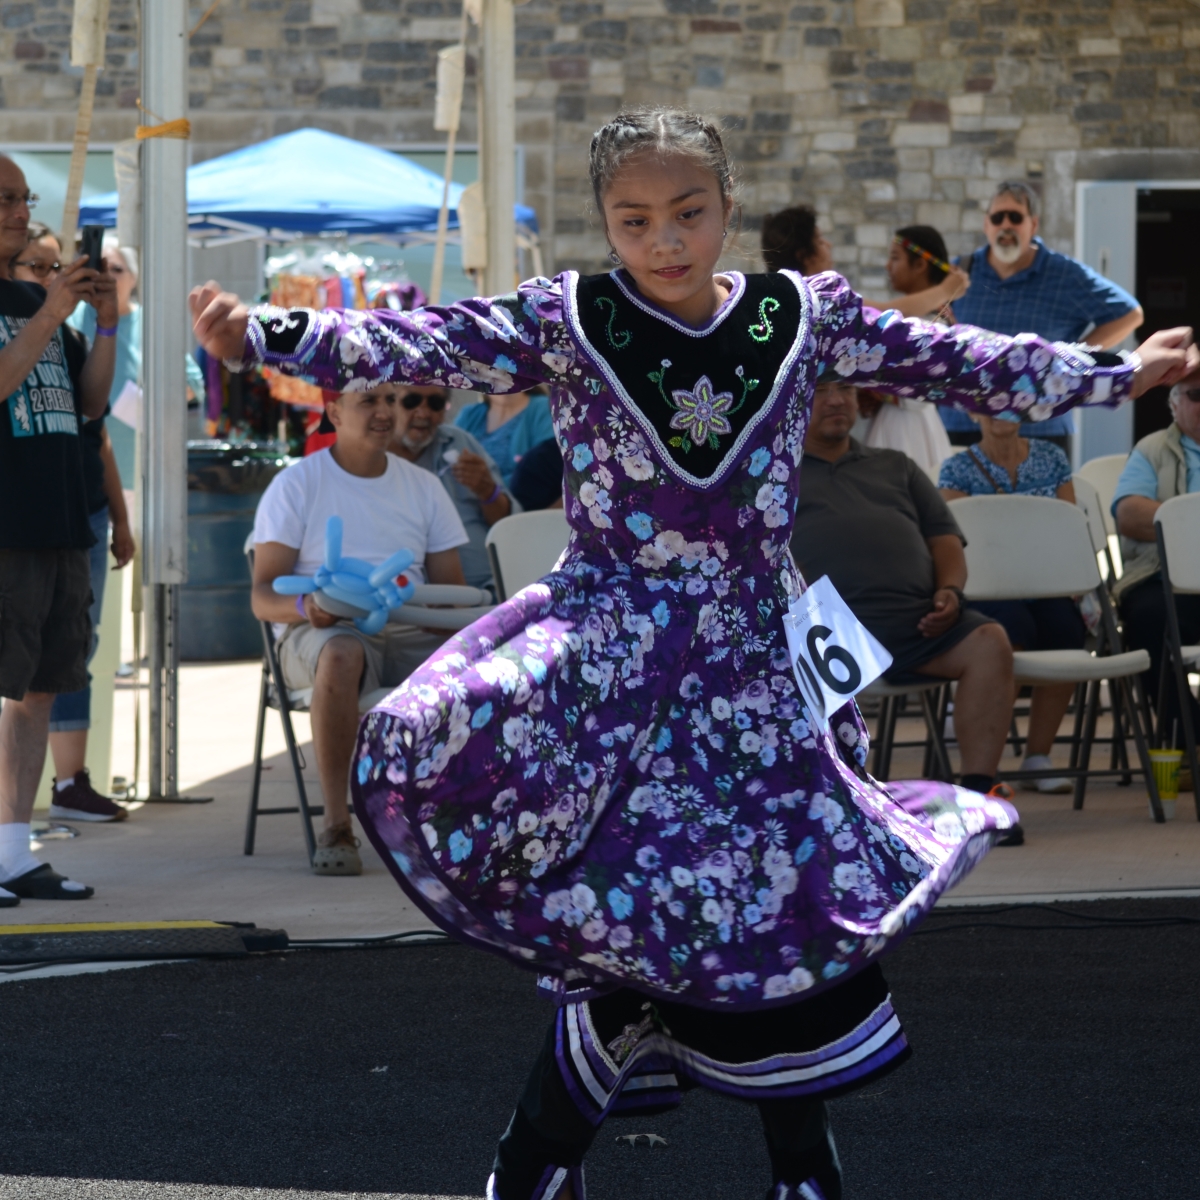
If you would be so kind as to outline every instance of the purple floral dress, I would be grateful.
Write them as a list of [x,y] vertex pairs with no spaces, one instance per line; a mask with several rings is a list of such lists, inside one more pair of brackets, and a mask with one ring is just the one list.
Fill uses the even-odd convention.
[[853,704],[834,716],[830,735],[817,735],[801,706],[780,619],[803,584],[789,553],[804,438],[813,386],[822,376],[984,411],[1020,410],[1038,419],[1086,403],[1116,404],[1127,395],[1133,372],[1125,365],[1098,366],[1081,348],[908,319],[866,308],[840,275],[727,276],[732,295],[704,328],[690,329],[644,300],[620,274],[581,279],[573,273],[523,284],[513,295],[403,313],[254,309],[245,355],[334,389],[362,390],[386,380],[505,392],[547,383],[563,460],[570,545],[556,570],[453,638],[364,720],[352,784],[357,814],[402,886],[432,919],[455,935],[573,984],[626,985],[652,996],[722,1012],[796,1003],[859,971],[892,947],[986,852],[1016,815],[1007,804],[941,782],[878,783],[865,774],[866,730]]

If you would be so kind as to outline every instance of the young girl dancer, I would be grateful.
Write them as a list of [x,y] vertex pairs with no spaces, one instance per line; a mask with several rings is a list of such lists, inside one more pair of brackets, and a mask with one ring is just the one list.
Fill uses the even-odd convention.
[[270,364],[341,391],[393,380],[502,393],[549,384],[572,536],[560,568],[454,638],[364,721],[353,782],[356,810],[370,838],[409,895],[445,930],[551,976],[559,1008],[498,1152],[488,1194],[499,1200],[583,1200],[582,1159],[600,1124],[614,1110],[665,1108],[695,1083],[758,1103],[772,1166],[774,1200],[841,1197],[840,1171],[822,1100],[860,1086],[900,1063],[909,1051],[877,962],[1016,819],[1003,801],[936,782],[879,785],[865,774],[866,730],[851,703],[819,734],[799,702],[781,619],[803,585],[788,552],[810,393],[822,373],[976,408],[1061,411],[1077,403],[1112,403],[1194,366],[1183,330],[1146,344],[1140,371],[1111,355],[1100,367],[1083,350],[869,312],[839,275],[714,273],[734,203],[731,172],[717,127],[691,114],[657,109],[618,116],[592,138],[590,173],[617,269],[610,275],[531,280],[509,295],[407,313],[247,309],[211,284],[192,295],[198,339],[216,355]]

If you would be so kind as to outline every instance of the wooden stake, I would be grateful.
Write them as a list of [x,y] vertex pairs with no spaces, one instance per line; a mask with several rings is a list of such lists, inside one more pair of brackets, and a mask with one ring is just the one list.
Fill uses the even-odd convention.
[[69,261],[74,258],[74,248],[77,229],[81,194],[87,160],[98,69],[97,65],[87,65],[84,70],[75,134],[60,233],[64,253]]

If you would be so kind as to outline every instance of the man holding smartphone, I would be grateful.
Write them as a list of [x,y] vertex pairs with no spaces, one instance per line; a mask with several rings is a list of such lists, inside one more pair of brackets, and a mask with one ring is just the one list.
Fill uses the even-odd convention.
[[[46,755],[50,710],[56,693],[80,690],[87,682],[86,661],[91,639],[89,549],[92,544],[79,424],[105,414],[114,365],[117,304],[112,279],[80,258],[65,267],[47,288],[12,280],[9,263],[26,246],[30,208],[36,203],[18,166],[8,158],[0,157],[0,398],[0,600],[0,902],[11,907],[22,899],[86,899],[93,889],[60,876],[30,853],[30,818]],[[65,339],[60,327],[82,299],[96,307],[98,328],[91,352],[84,353],[73,339]]]

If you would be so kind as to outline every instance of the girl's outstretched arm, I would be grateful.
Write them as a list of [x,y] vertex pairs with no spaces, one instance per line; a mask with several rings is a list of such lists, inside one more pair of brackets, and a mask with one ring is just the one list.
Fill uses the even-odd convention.
[[807,279],[814,298],[814,334],[821,378],[880,388],[888,392],[985,413],[1012,411],[1027,413],[1030,420],[1042,420],[1078,405],[1114,406],[1153,387],[1174,382],[1197,369],[1200,359],[1189,329],[1169,330],[1154,335],[1139,348],[1140,361],[1065,343],[1051,343],[1027,333],[1011,337],[965,325],[947,327],[868,308],[841,276],[829,273]]
[[544,381],[570,375],[575,353],[563,320],[559,281],[533,280],[504,297],[471,299],[447,306],[396,312],[391,310],[287,309],[266,305],[248,308],[213,284],[193,290],[191,304],[197,340],[212,354],[247,365],[262,363],[335,391],[362,390],[387,382],[443,386],[496,393],[524,390]]
[[970,276],[961,268],[956,266],[942,282],[918,292],[893,298],[885,301],[864,298],[864,304],[881,311],[895,310],[905,317],[923,317],[942,309],[966,293],[970,285]]

